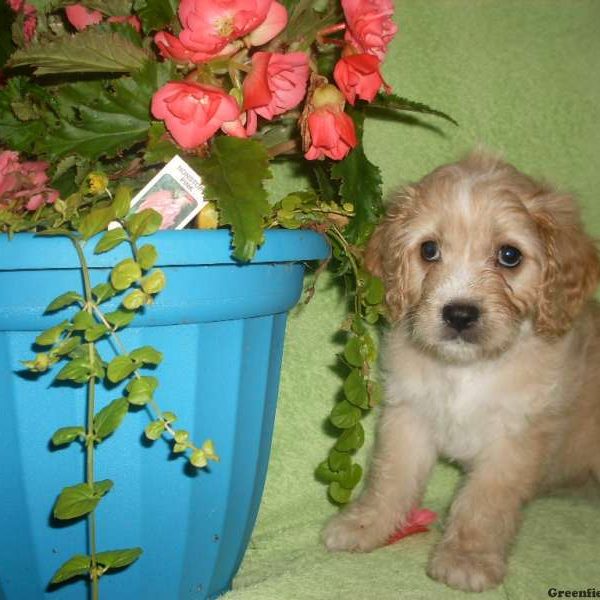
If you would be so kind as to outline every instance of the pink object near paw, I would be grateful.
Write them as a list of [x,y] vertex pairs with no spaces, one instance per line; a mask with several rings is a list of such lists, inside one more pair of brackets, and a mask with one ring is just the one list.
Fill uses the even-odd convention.
[[398,541],[403,538],[413,534],[429,531],[428,526],[437,520],[437,513],[427,509],[413,509],[409,514],[405,523],[404,526],[391,535],[386,544],[390,545]]

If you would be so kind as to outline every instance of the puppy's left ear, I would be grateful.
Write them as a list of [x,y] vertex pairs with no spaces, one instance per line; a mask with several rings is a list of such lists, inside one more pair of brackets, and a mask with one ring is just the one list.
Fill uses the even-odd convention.
[[593,296],[600,278],[600,263],[597,247],[593,239],[586,234],[581,223],[576,202],[570,196],[548,193],[535,198],[531,209],[545,247],[546,258],[543,268],[535,321],[536,331],[541,334],[553,336],[561,335],[567,331],[587,300]]

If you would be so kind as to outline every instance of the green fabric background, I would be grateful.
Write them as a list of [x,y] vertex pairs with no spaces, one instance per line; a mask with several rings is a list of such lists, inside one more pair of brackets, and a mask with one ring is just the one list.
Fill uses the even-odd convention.
[[[550,181],[580,196],[589,230],[600,236],[600,0],[406,0],[397,3],[396,20],[400,28],[385,65],[385,76],[396,93],[446,111],[460,123],[459,129],[433,118],[420,119],[425,128],[396,121],[369,121],[366,142],[369,158],[381,167],[387,194],[398,185],[418,179],[440,163],[455,160],[479,142],[502,153],[522,170]],[[297,309],[290,315],[272,455],[259,519],[246,557],[227,600],[293,600],[458,598],[466,596],[430,580],[425,573],[426,559],[442,528],[439,524],[429,533],[408,538],[395,545],[364,555],[328,554],[319,543],[319,531],[326,518],[335,510],[326,500],[324,487],[313,479],[313,468],[324,458],[332,442],[323,423],[341,384],[332,367],[338,347],[332,339],[345,311],[337,290],[324,278],[312,304]],[[527,508],[523,526],[510,561],[509,575],[501,588],[481,594],[482,600],[491,598],[528,599],[546,598],[548,588],[581,589],[600,586],[600,502],[595,498],[574,496],[541,498]],[[444,514],[460,476],[453,467],[439,465],[430,484],[425,505]],[[274,196],[303,182],[280,168],[270,190]]]

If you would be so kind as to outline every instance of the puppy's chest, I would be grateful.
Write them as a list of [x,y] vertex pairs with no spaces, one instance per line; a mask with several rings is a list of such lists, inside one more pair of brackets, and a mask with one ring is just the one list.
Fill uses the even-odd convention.
[[395,377],[394,394],[400,401],[411,405],[415,411],[421,415],[428,424],[440,453],[454,460],[469,462],[494,440],[507,435],[518,434],[528,426],[537,407],[531,400],[535,391],[529,386],[518,389],[503,374],[495,373],[491,370],[459,369],[446,369],[440,368],[401,374]]

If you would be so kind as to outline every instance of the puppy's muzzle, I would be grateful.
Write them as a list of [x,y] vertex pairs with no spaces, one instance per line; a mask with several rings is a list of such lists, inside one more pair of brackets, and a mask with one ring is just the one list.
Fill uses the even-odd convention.
[[472,304],[462,303],[451,303],[445,305],[442,310],[442,318],[445,324],[454,330],[459,334],[475,325],[480,317],[480,311],[478,307]]

